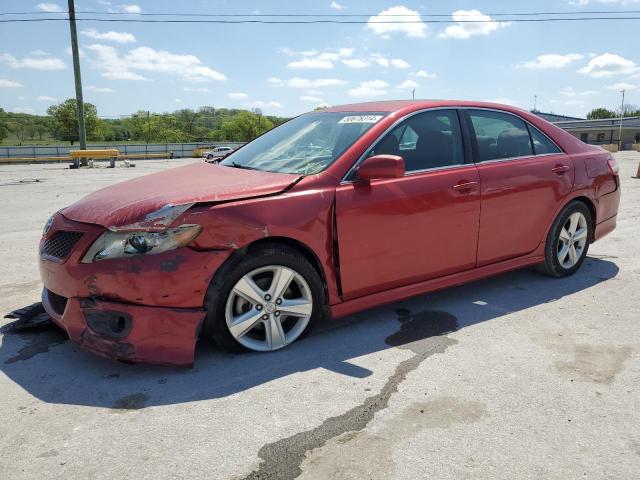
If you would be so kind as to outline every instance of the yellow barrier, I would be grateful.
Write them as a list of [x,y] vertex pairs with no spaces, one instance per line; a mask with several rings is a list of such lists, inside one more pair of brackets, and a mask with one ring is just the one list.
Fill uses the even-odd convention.
[[116,149],[98,149],[94,150],[73,150],[69,152],[70,157],[74,159],[79,158],[111,158],[119,156],[119,151]]
[[640,152],[640,143],[634,143],[636,144],[632,144],[632,150],[634,150]]
[[601,145],[601,147],[608,151],[612,153],[618,152],[618,145],[616,144],[605,144]]

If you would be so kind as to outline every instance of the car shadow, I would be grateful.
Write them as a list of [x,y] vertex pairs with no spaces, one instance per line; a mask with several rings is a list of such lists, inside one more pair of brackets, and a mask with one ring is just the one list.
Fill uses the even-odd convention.
[[[48,403],[81,405],[123,409],[134,409],[226,397],[296,373],[322,368],[360,379],[373,373],[351,362],[355,358],[432,336],[440,335],[542,304],[585,290],[616,276],[619,270],[615,263],[605,259],[588,257],[579,272],[569,278],[555,279],[542,276],[530,270],[520,270],[462,286],[418,297],[362,312],[342,320],[323,322],[311,336],[280,351],[264,354],[257,353],[231,354],[218,350],[208,341],[199,342],[196,354],[196,366],[190,370],[144,365],[128,365],[101,358],[86,352],[67,340],[62,331],[54,327],[34,332],[3,335],[0,350],[0,370],[9,378],[36,398]],[[458,324],[453,329],[450,322],[442,322],[443,314]]]

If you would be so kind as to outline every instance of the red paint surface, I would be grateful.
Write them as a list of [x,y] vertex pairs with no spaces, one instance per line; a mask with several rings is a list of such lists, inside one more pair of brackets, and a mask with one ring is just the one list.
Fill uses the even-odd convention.
[[[620,194],[619,179],[607,167],[608,153],[597,147],[586,145],[568,133],[530,113],[515,108],[487,103],[443,101],[418,102],[400,101],[332,107],[329,111],[390,112],[322,173],[306,177],[196,164],[143,177],[102,189],[58,213],[47,238],[60,230],[82,231],[84,235],[66,261],[41,256],[40,267],[44,287],[68,299],[67,308],[56,320],[85,348],[107,356],[134,361],[187,365],[192,364],[196,335],[204,315],[205,292],[215,274],[232,255],[243,255],[252,244],[266,240],[284,242],[301,250],[316,263],[325,285],[333,316],[338,317],[381,304],[462,283],[542,261],[547,231],[557,214],[571,199],[584,198],[595,210],[596,240],[614,229]],[[551,137],[567,154],[461,166],[360,183],[341,183],[342,178],[385,130],[409,113],[428,107],[490,107],[519,115]],[[190,246],[165,253],[85,264],[79,263],[85,252],[104,229],[132,226],[157,229],[186,223],[202,225],[202,232]],[[115,342],[89,330],[84,319],[82,305],[130,313],[135,326],[127,338]],[[156,215],[165,206],[194,204],[176,217]]]

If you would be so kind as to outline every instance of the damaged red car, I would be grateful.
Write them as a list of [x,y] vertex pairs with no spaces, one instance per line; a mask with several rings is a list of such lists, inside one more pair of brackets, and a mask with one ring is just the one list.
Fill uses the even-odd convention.
[[195,163],[117,184],[98,191],[59,211],[46,224],[39,248],[44,309],[74,342],[97,354],[128,361],[192,366],[197,338],[206,335],[228,350],[277,351],[305,335],[322,316],[341,317],[364,309],[533,264],[555,278],[575,273],[585,258],[590,244],[615,229],[620,193],[617,163],[607,151],[587,144],[529,112],[497,104],[448,101],[392,101],[334,107],[298,116],[242,147],[217,164]]

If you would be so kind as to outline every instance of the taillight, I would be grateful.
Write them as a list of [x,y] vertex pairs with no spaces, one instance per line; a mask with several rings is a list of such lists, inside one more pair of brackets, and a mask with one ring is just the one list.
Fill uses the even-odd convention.
[[615,175],[619,174],[619,166],[617,162],[614,157],[610,156],[609,157],[607,161],[610,172],[611,173]]

